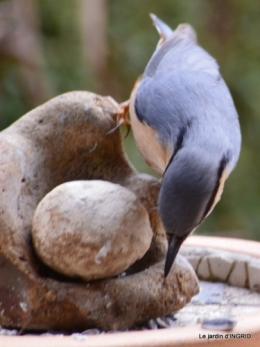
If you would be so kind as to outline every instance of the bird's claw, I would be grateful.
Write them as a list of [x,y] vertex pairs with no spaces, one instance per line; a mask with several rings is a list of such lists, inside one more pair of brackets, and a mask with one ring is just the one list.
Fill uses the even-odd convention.
[[131,124],[127,116],[128,116],[129,110],[129,100],[127,100],[119,105],[119,111],[117,115],[117,123],[116,127],[109,131],[108,134],[112,133],[122,126],[121,125],[125,124],[127,128],[127,132],[124,138],[126,138],[130,132]]
[[129,112],[129,100],[127,100],[119,105],[121,112],[117,115],[119,126],[122,126],[120,125],[125,124],[127,128],[127,132],[124,138],[126,138],[130,132],[131,124],[127,116],[128,116]]

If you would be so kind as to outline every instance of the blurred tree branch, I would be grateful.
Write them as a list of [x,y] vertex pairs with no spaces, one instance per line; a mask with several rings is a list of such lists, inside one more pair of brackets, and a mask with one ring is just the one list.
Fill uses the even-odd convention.
[[98,83],[97,92],[104,94],[111,93],[107,84],[108,76],[108,54],[107,31],[108,13],[107,0],[79,0],[80,4],[80,21],[83,45],[83,53],[87,64],[89,64],[94,74],[94,76]]
[[45,67],[43,53],[39,31],[39,21],[37,4],[35,0],[14,0],[10,1],[7,1],[0,4],[0,53],[4,56],[14,59],[17,63],[21,74],[25,95],[32,106],[36,106],[44,102],[54,95],[53,88]]

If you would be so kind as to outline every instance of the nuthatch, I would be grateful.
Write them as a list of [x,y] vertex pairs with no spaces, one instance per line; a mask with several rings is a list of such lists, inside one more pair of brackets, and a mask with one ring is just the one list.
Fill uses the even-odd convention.
[[155,51],[146,67],[142,77],[136,84],[130,98],[130,115],[133,132],[137,146],[145,160],[158,174],[163,176],[158,202],[159,213],[166,231],[168,239],[168,249],[165,266],[165,277],[168,275],[180,247],[189,234],[196,229],[209,214],[220,199],[225,181],[235,166],[239,157],[241,142],[241,136],[237,113],[230,93],[220,74],[217,62],[203,49],[197,43],[196,32],[189,24],[181,24],[174,31],[154,15],[150,15],[161,37]]

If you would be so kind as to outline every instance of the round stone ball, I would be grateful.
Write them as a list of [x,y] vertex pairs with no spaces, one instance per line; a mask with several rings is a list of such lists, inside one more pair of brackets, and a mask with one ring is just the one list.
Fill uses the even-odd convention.
[[111,277],[119,274],[143,256],[149,248],[152,237],[152,232],[147,211],[138,199],[135,194],[122,186],[105,181],[96,180],[94,181],[76,181],[65,183],[56,187],[43,198],[37,207],[33,218],[32,237],[36,253],[43,262],[56,271],[67,276],[79,278],[87,281]]

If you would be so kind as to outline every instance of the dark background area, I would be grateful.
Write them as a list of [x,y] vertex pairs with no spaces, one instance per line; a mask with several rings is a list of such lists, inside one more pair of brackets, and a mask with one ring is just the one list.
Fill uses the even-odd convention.
[[[232,93],[240,118],[243,140],[242,152],[238,166],[228,181],[221,201],[207,220],[196,232],[200,233],[260,240],[259,226],[260,182],[260,158],[259,154],[260,140],[260,14],[259,0],[141,0],[13,0],[0,2],[0,130],[5,128],[28,111],[55,96],[73,90],[86,90],[114,97],[116,101],[121,102],[128,99],[135,81],[143,71],[158,41],[158,35],[150,20],[149,13],[154,13],[174,28],[180,23],[186,22],[191,24],[197,32],[200,44],[218,61],[223,75]],[[143,161],[136,148],[131,133],[124,143],[130,159],[139,171],[152,173]]]

